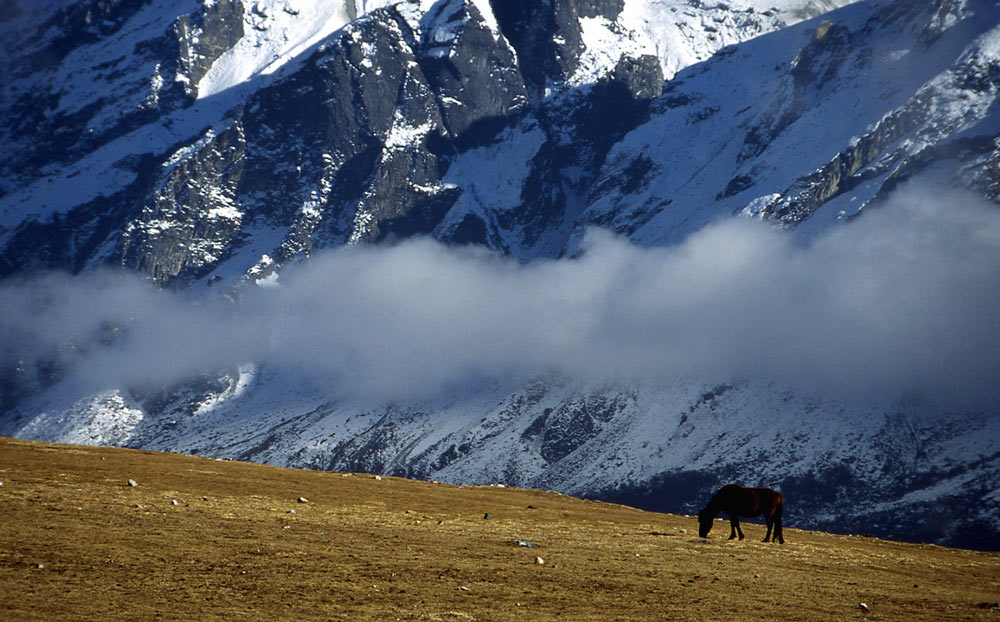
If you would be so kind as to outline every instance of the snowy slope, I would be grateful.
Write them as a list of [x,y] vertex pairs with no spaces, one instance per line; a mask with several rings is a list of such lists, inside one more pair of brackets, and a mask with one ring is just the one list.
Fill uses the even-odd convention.
[[289,0],[255,1],[250,10],[244,12],[244,36],[215,61],[197,84],[198,97],[208,97],[238,85],[256,76],[272,74],[286,63],[305,52],[358,16],[391,3],[387,0],[360,2],[353,0],[325,3],[294,2]]
[[[879,189],[920,155],[967,136],[993,137],[997,133],[996,82],[980,83],[957,75],[990,75],[997,60],[993,50],[998,35],[996,11],[983,5],[975,15],[956,8],[943,32],[934,32],[925,23],[893,15],[890,7],[874,14],[858,5],[839,11],[837,24],[821,21],[763,36],[678,77],[648,123],[637,128],[612,148],[577,235],[589,224],[609,225],[646,244],[667,243],[699,228],[720,214],[743,212],[756,216],[779,216],[789,224],[807,220],[804,230],[859,213],[877,194]],[[876,53],[859,39],[876,19],[886,22],[888,47]],[[636,189],[615,183],[654,153],[658,155]],[[814,215],[821,201],[840,200]],[[823,185],[828,196],[813,197],[814,188]]]

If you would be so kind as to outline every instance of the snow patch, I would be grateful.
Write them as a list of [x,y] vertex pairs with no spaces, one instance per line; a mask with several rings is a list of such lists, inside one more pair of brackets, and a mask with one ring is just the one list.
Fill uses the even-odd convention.
[[[198,84],[198,98],[212,96],[242,83],[255,76],[272,74],[296,56],[310,48],[351,21],[346,3],[355,0],[304,3],[288,0],[256,0],[252,9],[244,12],[244,35],[236,45],[219,57]],[[368,0],[360,3],[363,14],[390,4],[391,0]]]
[[17,437],[32,440],[47,440],[51,442],[92,445],[124,445],[128,443],[137,427],[143,420],[144,414],[141,409],[129,405],[119,390],[109,390],[78,400],[65,410],[59,409],[47,410],[40,413],[17,432]]

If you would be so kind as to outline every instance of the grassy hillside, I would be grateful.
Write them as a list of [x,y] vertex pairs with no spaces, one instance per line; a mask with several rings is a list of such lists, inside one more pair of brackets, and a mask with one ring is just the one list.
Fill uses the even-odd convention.
[[[303,471],[153,452],[30,443],[0,438],[0,618],[7,620],[124,619],[160,620],[601,620],[1000,620],[1000,555],[785,529],[786,545],[762,544],[763,525],[748,525],[744,542],[727,541],[728,524],[720,521],[707,542],[698,539],[695,518],[651,513],[542,492],[488,487],[459,487],[368,475]],[[531,540],[538,548],[519,546],[515,540]]]

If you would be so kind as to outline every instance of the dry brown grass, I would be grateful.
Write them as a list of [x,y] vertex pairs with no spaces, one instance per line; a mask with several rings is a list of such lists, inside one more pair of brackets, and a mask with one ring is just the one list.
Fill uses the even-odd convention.
[[[1000,555],[786,529],[786,545],[762,544],[763,526],[749,524],[745,542],[727,541],[728,527],[721,522],[707,543],[697,539],[695,518],[645,512],[543,492],[489,487],[459,487],[367,475],[303,471],[153,452],[40,444],[0,438],[0,618],[7,620],[215,620],[420,620],[437,621],[572,620],[1000,620]],[[518,538],[538,543],[538,549],[516,546]]]

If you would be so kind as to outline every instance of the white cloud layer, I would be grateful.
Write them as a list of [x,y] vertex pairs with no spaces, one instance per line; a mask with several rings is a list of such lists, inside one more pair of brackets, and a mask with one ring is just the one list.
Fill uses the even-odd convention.
[[76,277],[55,275],[0,285],[0,365],[29,367],[56,354],[83,391],[124,386],[154,387],[243,362],[263,362],[309,375],[332,392],[392,401],[425,397],[461,382],[485,379],[515,383],[549,371],[596,380],[667,382],[680,377],[711,382],[747,379],[876,399],[924,399],[947,406],[994,407],[1000,388],[1000,210],[976,197],[911,185],[890,203],[806,243],[758,222],[736,219],[715,223],[672,248],[643,248],[595,231],[578,258],[518,264],[482,250],[449,248],[428,240],[409,241],[389,248],[346,248],[319,254],[310,263],[283,271],[277,288],[253,290],[234,303],[222,296],[158,291],[133,276],[107,272]]

